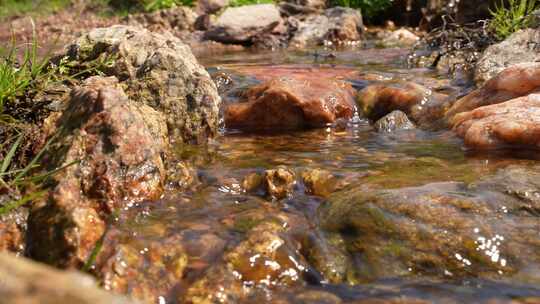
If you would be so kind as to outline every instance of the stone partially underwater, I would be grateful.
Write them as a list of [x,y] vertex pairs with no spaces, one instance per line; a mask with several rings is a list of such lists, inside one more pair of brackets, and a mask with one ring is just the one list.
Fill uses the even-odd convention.
[[251,87],[241,94],[239,102],[228,104],[225,111],[225,125],[229,128],[252,132],[257,131],[277,132],[282,131],[300,130],[310,128],[322,128],[333,124],[340,120],[348,120],[355,114],[355,91],[350,84],[332,74],[339,75],[339,72],[313,69],[292,69],[290,74],[284,74],[288,69],[278,69],[274,72],[269,68],[267,74],[259,72],[255,69],[254,76],[264,79],[270,79],[258,85]]
[[540,89],[540,65],[536,63],[528,63],[513,66],[505,70],[487,82],[484,86],[459,100],[447,111],[446,118],[457,134],[465,140],[465,146],[474,149],[521,148],[531,148],[536,149],[540,148],[540,129],[538,128],[540,120],[540,95],[537,94]]
[[539,225],[539,167],[528,169],[517,167],[508,167],[494,175],[473,184],[450,182],[433,183],[418,187],[387,189],[372,191],[368,189],[354,189],[333,195],[319,208],[319,219],[323,228],[343,236],[346,240],[348,252],[352,255],[357,276],[363,281],[389,277],[412,277],[416,275],[427,277],[450,277],[455,280],[473,277],[503,281],[521,282],[535,285],[539,284],[540,250],[537,236]]

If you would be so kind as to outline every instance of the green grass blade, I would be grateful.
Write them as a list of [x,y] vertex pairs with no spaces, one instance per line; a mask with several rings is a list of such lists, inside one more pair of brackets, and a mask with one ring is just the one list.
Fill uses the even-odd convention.
[[13,181],[13,184],[16,184],[20,182],[22,178],[24,178],[30,169],[32,169],[36,164],[43,154],[57,137],[61,132],[61,130],[59,130],[56,134],[49,139],[45,145],[39,152],[25,168],[17,175]]
[[9,151],[3,161],[0,167],[0,174],[1,174],[5,173],[10,165],[13,158],[17,149],[21,142],[24,135],[20,134],[14,144],[11,147]]
[[41,196],[45,194],[47,192],[45,191],[38,191],[40,192],[35,192],[25,196],[19,200],[13,201],[8,202],[1,207],[0,208],[0,216],[7,214],[12,211]]

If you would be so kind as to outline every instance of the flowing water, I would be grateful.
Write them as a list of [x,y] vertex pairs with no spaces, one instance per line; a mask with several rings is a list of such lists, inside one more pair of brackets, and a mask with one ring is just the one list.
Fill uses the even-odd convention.
[[[120,220],[120,228],[126,235],[125,242],[139,245],[142,254],[147,243],[173,239],[186,250],[187,259],[183,282],[164,298],[171,302],[183,302],[196,282],[204,282],[198,293],[212,295],[215,302],[278,303],[396,303],[419,303],[423,300],[439,303],[506,303],[512,300],[538,301],[540,294],[540,222],[538,192],[511,196],[509,191],[497,192],[506,179],[483,186],[482,181],[507,169],[523,170],[523,178],[537,163],[537,152],[474,153],[464,150],[461,140],[448,131],[409,130],[391,134],[379,134],[360,115],[341,126],[281,134],[248,134],[224,128],[222,136],[204,147],[181,147],[179,155],[197,168],[198,184],[184,193],[168,195],[159,202],[133,208],[134,218]],[[250,67],[305,69],[327,68],[358,71],[358,77],[348,79],[358,89],[377,79],[403,79],[422,83],[457,96],[468,89],[456,86],[443,75],[424,69],[407,69],[405,65],[407,52],[399,49],[370,49],[333,52],[322,50],[293,52],[236,53],[200,59],[213,76],[222,75],[223,97],[233,103],[236,90],[258,81],[238,71]],[[279,167],[284,166],[296,173],[296,184],[288,198],[279,200],[243,191],[241,182],[249,174]],[[302,173],[317,169],[332,174],[332,194],[312,195],[302,179]],[[257,234],[265,235],[265,229],[255,230],[263,223],[275,223],[281,230],[271,230],[278,240],[274,254],[252,248],[258,246]],[[382,194],[391,189],[391,198],[357,205],[365,196]],[[343,213],[328,210],[343,203],[359,207]],[[425,196],[414,202],[416,193],[421,192],[435,198],[424,206]],[[225,278],[228,271],[234,275],[232,279]],[[377,221],[374,210],[381,213]]]

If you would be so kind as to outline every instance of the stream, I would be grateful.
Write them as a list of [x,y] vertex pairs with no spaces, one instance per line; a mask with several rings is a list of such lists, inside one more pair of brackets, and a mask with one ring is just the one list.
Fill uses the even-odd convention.
[[[196,185],[181,193],[172,193],[151,204],[136,205],[116,221],[121,244],[138,249],[140,254],[148,254],[148,248],[170,249],[180,245],[186,254],[182,256],[183,281],[160,299],[171,303],[213,298],[212,303],[414,303],[503,303],[540,295],[540,195],[533,186],[539,185],[538,153],[526,151],[472,152],[464,149],[462,141],[450,131],[404,130],[391,133],[377,133],[360,112],[353,119],[327,128],[277,133],[246,133],[223,126],[222,135],[204,147],[178,147],[180,158],[198,169]],[[406,67],[407,49],[372,49],[332,51],[322,49],[306,51],[246,52],[198,58],[217,81],[224,103],[234,103],[240,89],[259,82],[248,74],[250,70],[290,70],[296,73],[305,73],[322,68],[341,73],[357,90],[380,80],[396,79],[412,81],[453,96],[461,96],[470,90],[429,69],[410,69]],[[243,182],[248,175],[283,167],[294,175],[292,190],[284,199],[277,199],[256,191],[246,193]],[[163,261],[165,266],[148,278],[159,278],[175,268]],[[149,257],[148,265],[163,262]],[[115,283],[104,278],[104,288]]]

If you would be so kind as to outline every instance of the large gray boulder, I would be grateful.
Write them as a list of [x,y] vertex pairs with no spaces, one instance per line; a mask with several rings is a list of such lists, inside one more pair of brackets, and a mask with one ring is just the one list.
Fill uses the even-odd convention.
[[538,51],[540,47],[540,30],[536,29],[525,29],[515,33],[501,43],[495,44],[487,48],[482,55],[477,64],[475,72],[475,80],[478,86],[482,85],[505,69],[516,64],[531,62],[536,62],[540,60],[540,52]]
[[273,4],[258,4],[239,7],[228,7],[217,19],[206,34],[207,39],[225,43],[249,43],[257,36],[264,33],[270,32],[279,25],[283,21],[281,17],[279,9]]
[[22,258],[18,258],[4,253],[0,253],[0,303],[4,304],[69,304],[73,303],[84,304],[121,304],[136,303],[125,298],[110,294],[98,288],[96,282],[90,277],[86,275],[72,271],[66,272],[57,270]]
[[95,29],[84,35],[68,47],[67,57],[71,62],[84,66],[99,59],[110,63],[103,71],[107,76],[116,76],[120,81],[130,99],[149,106],[165,115],[169,135],[172,140],[183,142],[204,142],[208,138],[217,134],[218,124],[219,119],[218,114],[221,101],[214,83],[204,68],[199,64],[188,46],[169,33],[157,34],[144,29],[118,25],[112,27]]

